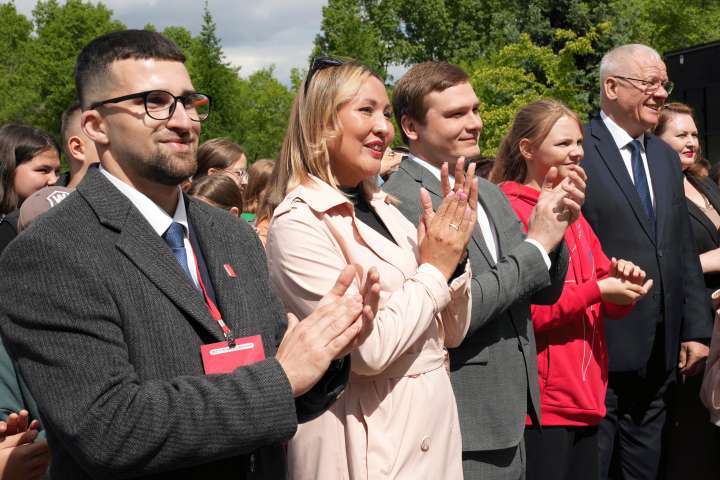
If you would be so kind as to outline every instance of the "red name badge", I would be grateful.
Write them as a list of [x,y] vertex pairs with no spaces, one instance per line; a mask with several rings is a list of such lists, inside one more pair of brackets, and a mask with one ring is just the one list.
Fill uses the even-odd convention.
[[201,353],[205,374],[220,374],[233,372],[236,368],[251,364],[265,359],[264,350],[260,334],[253,336],[235,339],[235,348],[230,348],[225,341],[211,344],[201,345]]

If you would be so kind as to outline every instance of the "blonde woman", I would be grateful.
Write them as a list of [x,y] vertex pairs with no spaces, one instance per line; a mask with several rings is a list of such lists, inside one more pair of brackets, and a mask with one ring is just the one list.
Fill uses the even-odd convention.
[[326,413],[299,428],[288,449],[289,470],[293,479],[462,478],[461,441],[456,405],[446,368],[447,348],[459,345],[468,329],[470,308],[469,273],[464,253],[476,219],[476,202],[467,202],[478,193],[472,165],[465,181],[461,165],[455,173],[456,185],[451,192],[444,166],[446,198],[435,213],[426,191],[423,195],[424,219],[418,231],[393,205],[390,198],[376,188],[382,155],[394,136],[389,101],[382,80],[362,65],[325,58],[315,60],[294,103],[290,123],[278,163],[274,192],[287,191],[285,198],[275,209],[268,236],[267,253],[271,278],[287,309],[297,315],[312,310],[329,284],[347,264],[357,265],[356,290],[368,275],[380,275],[380,307],[373,324],[351,353],[351,377],[346,391]]

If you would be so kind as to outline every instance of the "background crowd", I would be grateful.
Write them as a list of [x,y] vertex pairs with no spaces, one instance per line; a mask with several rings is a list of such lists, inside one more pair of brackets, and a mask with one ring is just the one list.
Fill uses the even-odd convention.
[[561,100],[524,98],[504,132],[494,158],[480,156],[484,120],[476,79],[456,64],[434,61],[414,64],[388,94],[382,74],[354,60],[317,56],[298,85],[277,158],[248,161],[248,153],[229,137],[199,138],[220,99],[193,86],[182,50],[165,36],[146,30],[124,30],[98,37],[83,48],[75,65],[76,100],[61,113],[59,140],[36,126],[9,122],[0,127],[0,306],[2,339],[0,389],[2,478],[41,478],[48,470],[53,478],[205,476],[240,471],[247,478],[680,478],[715,478],[718,474],[720,337],[711,342],[720,256],[720,189],[702,152],[691,108],[668,100],[673,88],[660,54],[643,44],[627,44],[605,52],[596,75],[600,110],[588,120]]

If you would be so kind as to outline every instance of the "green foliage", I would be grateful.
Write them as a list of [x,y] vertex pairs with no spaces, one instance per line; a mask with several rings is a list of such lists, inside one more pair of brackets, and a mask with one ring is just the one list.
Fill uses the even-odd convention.
[[487,154],[493,154],[501,137],[519,106],[543,97],[553,97],[563,100],[583,115],[596,110],[598,105],[598,66],[602,55],[615,46],[627,43],[645,43],[664,53],[697,44],[720,39],[720,2],[715,0],[613,0],[602,2],[587,0],[331,0],[324,9],[320,35],[316,38],[315,53],[350,56],[384,73],[392,65],[408,66],[421,61],[442,60],[460,64],[471,74],[473,84],[482,102],[484,124],[483,143]]
[[576,58],[593,53],[593,44],[599,40],[609,27],[605,24],[601,24],[586,35],[579,37],[571,31],[557,29],[553,42],[563,45],[556,54],[550,46],[540,46],[532,42],[528,34],[523,34],[518,42],[507,45],[496,53],[485,58],[462,64],[471,77],[471,82],[481,102],[482,116],[484,124],[482,144],[485,155],[494,155],[516,112],[527,103],[544,98],[555,98],[564,102],[582,116],[590,113],[592,106],[588,100],[589,92],[577,88],[581,72],[576,67]]
[[[23,122],[35,125],[59,136],[61,112],[75,100],[74,67],[76,56],[84,45],[97,36],[126,27],[112,18],[112,11],[100,3],[96,4],[80,0],[68,0],[62,4],[55,0],[40,0],[33,11],[32,21],[18,12],[13,2],[0,4],[0,85],[5,93],[4,100],[0,105],[0,124],[11,122]],[[203,123],[202,140],[222,136],[230,138],[244,146],[250,160],[263,157],[275,157],[280,149],[295,88],[291,90],[274,78],[272,69],[263,70],[245,78],[239,77],[239,69],[230,65],[225,59],[214,21],[205,3],[202,29],[196,37],[183,26],[169,26],[162,32],[176,42],[187,56],[186,65],[196,89],[211,96],[213,101],[213,110],[207,122]],[[153,24],[147,24],[144,28],[151,31],[157,30]],[[299,82],[301,72],[295,72],[295,82]]]

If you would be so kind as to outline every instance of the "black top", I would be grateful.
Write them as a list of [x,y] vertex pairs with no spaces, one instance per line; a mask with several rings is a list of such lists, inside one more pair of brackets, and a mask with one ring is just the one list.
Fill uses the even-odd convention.
[[361,221],[386,238],[397,245],[397,243],[386,226],[368,202],[360,188],[353,189],[342,189],[354,206],[354,210],[356,218]]
[[19,208],[5,215],[0,214],[0,254],[17,235],[17,224],[19,216]]
[[[695,203],[688,199],[686,199],[694,241],[695,250],[698,255],[720,247],[720,233],[713,223]],[[720,188],[710,179],[706,177],[698,177],[686,173],[685,175],[688,180],[695,188],[701,192],[716,210],[720,213]],[[716,272],[712,272],[704,274],[705,285],[708,290],[708,296],[720,287],[720,273]]]

